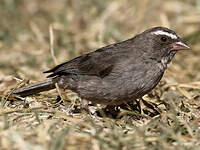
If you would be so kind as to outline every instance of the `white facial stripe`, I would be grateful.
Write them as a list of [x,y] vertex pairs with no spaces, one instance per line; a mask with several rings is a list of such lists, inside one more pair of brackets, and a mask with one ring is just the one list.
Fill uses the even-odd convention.
[[178,37],[174,34],[166,32],[161,30],[157,30],[157,31],[152,32],[153,34],[160,35],[165,35],[171,38],[172,39],[178,39]]

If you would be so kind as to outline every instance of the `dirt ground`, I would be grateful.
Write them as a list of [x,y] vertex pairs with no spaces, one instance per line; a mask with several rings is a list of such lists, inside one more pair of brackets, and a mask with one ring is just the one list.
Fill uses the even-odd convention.
[[[146,149],[151,150],[200,150],[200,114],[200,0],[120,0],[116,1],[112,0],[34,0],[0,0],[0,37],[0,150],[105,150],[129,150],[133,149],[140,150]],[[43,72],[58,64],[106,45],[127,39],[153,26],[163,26],[168,27],[174,30],[192,47],[192,51],[181,52],[176,55],[160,83],[153,91],[144,97],[144,101],[140,101],[141,111],[138,110],[138,105],[134,102],[124,105],[117,116],[95,114],[91,115],[81,109],[80,98],[74,93],[67,91],[62,100],[59,99],[57,89],[24,98],[11,96],[12,90],[28,84],[44,80],[46,76]],[[98,112],[102,111],[104,107],[100,105],[96,106],[91,105],[90,108],[94,109]],[[50,52],[54,51],[54,55]]]

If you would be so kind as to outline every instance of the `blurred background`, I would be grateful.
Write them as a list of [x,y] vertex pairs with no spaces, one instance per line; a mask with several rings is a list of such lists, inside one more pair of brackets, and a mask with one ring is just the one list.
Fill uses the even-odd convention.
[[[200,0],[0,0],[0,149],[5,150],[27,149],[36,150],[41,150],[48,149],[52,150],[67,149],[89,150],[112,149],[119,150],[140,149],[162,149],[173,150],[200,149],[200,134],[199,130],[200,122],[200,32]],[[177,53],[159,85],[152,93],[148,94],[147,99],[153,109],[159,107],[160,114],[150,116],[149,110],[144,114],[137,115],[132,111],[127,114],[122,110],[121,119],[100,118],[96,116],[91,116],[85,113],[73,112],[81,103],[73,99],[62,101],[57,101],[57,93],[44,93],[36,96],[16,99],[9,95],[10,91],[18,86],[20,82],[14,79],[24,79],[24,83],[42,81],[46,76],[43,72],[55,66],[56,64],[50,52],[50,37],[54,38],[53,46],[57,63],[61,63],[69,60],[81,54],[89,52],[106,45],[128,39],[145,30],[155,26],[165,26],[175,31],[192,47],[191,51]],[[50,36],[50,25],[54,33]]]
[[196,80],[200,80],[200,64],[199,66],[200,54],[200,0],[153,0],[155,1],[147,0],[140,1],[136,0],[121,0],[117,1],[109,0],[87,0],[83,1],[77,0],[36,0],[32,1],[28,0],[1,0],[0,3],[0,57],[0,80],[3,80],[9,76],[14,76],[23,79],[40,80],[46,77],[41,73],[55,65],[50,52],[50,43],[49,26],[52,25],[54,38],[54,47],[55,55],[59,63],[69,60],[77,56],[88,52],[109,44],[127,39],[132,37],[136,34],[143,31],[148,28],[155,26],[163,26],[168,27],[176,31],[194,49],[189,52],[182,52],[177,55],[167,74],[169,79],[177,81],[187,82]]

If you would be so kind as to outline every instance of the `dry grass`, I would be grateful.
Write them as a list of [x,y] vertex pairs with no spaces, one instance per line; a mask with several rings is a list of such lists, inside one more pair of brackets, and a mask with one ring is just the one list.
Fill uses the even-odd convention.
[[[184,150],[189,149],[200,150],[200,64],[200,0],[167,0],[163,1],[159,0],[145,0],[141,1],[135,0],[121,0],[117,1],[107,0],[56,0],[31,1],[25,0],[0,0],[0,14],[1,18],[0,25],[0,99],[0,150],[17,150],[22,149],[29,150],[42,150],[46,149],[55,150],[67,149],[74,150],[78,149],[85,150],[117,149],[122,150],[139,149],[168,149],[172,150],[179,149]],[[43,80],[45,77],[42,72],[54,66],[56,62],[60,63],[82,54],[111,43],[129,38],[149,27],[160,25],[170,27],[178,32],[192,46],[193,50],[189,52],[184,52],[177,54],[159,86],[151,93],[145,97],[151,106],[141,102],[142,110],[141,114],[128,107],[128,110],[121,110],[120,117],[116,119],[105,117],[91,116],[84,112],[76,112],[80,106],[79,98],[69,91],[64,101],[60,101],[56,98],[57,92],[52,91],[25,98],[15,98],[9,95],[12,89],[25,84]],[[52,27],[53,34],[49,34],[50,24]],[[50,54],[54,50],[55,58]],[[154,112],[160,112],[159,116]]]

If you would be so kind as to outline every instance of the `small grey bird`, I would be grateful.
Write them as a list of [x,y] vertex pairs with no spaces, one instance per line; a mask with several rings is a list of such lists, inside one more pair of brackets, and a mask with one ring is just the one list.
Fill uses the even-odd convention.
[[177,51],[191,49],[174,31],[164,27],[153,27],[130,39],[103,47],[87,54],[82,55],[59,65],[43,73],[52,73],[48,76],[48,80],[27,86],[14,91],[13,93],[22,96],[27,96],[44,91],[50,90],[55,88],[55,83],[57,83],[60,88],[69,89],[77,93],[82,98],[96,103],[108,105],[119,105],[124,102],[128,102],[140,98],[152,90],[160,81],[167,67],[167,65],[173,58]]

